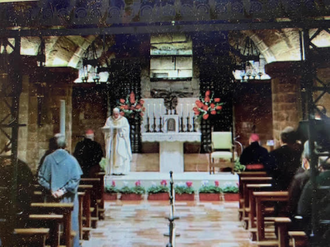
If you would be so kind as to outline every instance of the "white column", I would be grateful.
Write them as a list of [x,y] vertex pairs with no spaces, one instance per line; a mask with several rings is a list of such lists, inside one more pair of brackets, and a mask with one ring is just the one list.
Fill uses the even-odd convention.
[[65,135],[65,114],[66,116],[65,107],[65,100],[60,100],[60,133],[63,135]]
[[167,172],[172,171],[175,173],[183,173],[184,171],[184,159],[183,146],[183,142],[168,142],[164,141],[159,143],[160,147],[160,172],[165,173],[169,173]]

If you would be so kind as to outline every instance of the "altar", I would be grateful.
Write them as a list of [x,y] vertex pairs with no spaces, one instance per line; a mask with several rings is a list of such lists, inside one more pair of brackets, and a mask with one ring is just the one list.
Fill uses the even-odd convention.
[[172,170],[175,173],[184,173],[184,149],[183,151],[184,142],[201,142],[201,132],[178,132],[180,133],[172,132],[167,133],[142,133],[142,142],[159,142],[159,153],[160,173],[167,173]]

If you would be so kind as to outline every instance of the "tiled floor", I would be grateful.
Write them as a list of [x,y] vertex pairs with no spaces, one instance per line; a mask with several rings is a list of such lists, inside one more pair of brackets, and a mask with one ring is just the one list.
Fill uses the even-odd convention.
[[[99,222],[98,228],[92,231],[90,241],[84,242],[83,247],[128,247],[161,246],[165,247],[168,242],[168,238],[162,235],[168,231],[168,220],[164,218],[169,215],[169,211],[170,207],[168,202],[150,202],[145,200],[140,202],[123,202],[119,200],[115,202],[106,202],[105,220]],[[238,207],[237,202],[219,202],[211,203],[189,202],[176,202],[176,215],[181,218],[175,222],[176,232],[181,235],[175,239],[175,247],[187,246],[192,247],[254,247],[255,245],[250,243],[249,238],[249,233],[242,228],[241,224],[238,220]]]

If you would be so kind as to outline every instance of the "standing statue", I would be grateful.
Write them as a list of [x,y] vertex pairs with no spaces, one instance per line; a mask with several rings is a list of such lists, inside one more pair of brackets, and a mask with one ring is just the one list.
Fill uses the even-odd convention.
[[132,155],[130,143],[130,127],[128,121],[124,116],[120,115],[120,110],[114,107],[112,116],[108,118],[103,128],[105,136],[105,147],[107,163],[106,168],[106,175],[124,175],[129,173],[130,169],[130,162],[132,158]]

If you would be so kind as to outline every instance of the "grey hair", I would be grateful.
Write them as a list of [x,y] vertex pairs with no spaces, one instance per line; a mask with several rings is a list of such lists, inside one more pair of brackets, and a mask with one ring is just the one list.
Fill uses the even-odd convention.
[[118,113],[120,112],[120,109],[118,108],[114,108],[113,110],[114,114],[115,112]]
[[55,134],[56,141],[58,148],[62,148],[63,150],[66,146],[66,140],[65,135],[61,134]]

